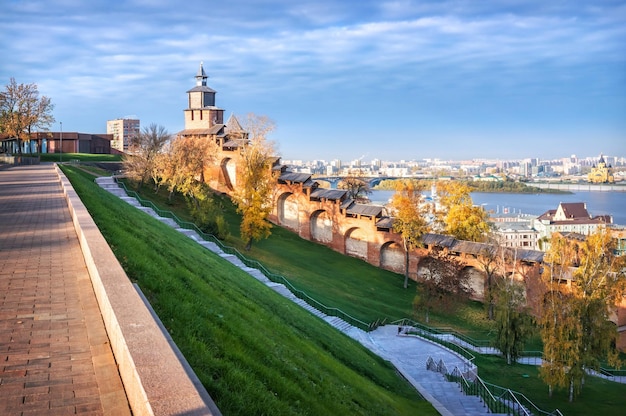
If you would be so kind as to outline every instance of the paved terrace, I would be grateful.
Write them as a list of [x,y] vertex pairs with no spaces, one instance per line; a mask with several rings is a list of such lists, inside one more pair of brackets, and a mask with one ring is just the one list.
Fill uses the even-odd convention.
[[95,415],[130,415],[129,406],[74,227],[60,182],[52,166],[41,165],[0,170],[0,414],[5,415],[65,415],[77,413]]
[[156,317],[130,282],[86,210],[64,176],[58,174],[53,164],[0,169],[0,415],[156,415],[220,415],[219,411],[173,344]]

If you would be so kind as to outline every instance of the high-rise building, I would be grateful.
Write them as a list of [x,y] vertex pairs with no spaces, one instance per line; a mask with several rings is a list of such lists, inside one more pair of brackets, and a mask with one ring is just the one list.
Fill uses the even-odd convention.
[[140,120],[135,118],[127,117],[107,121],[107,134],[113,135],[113,139],[111,141],[111,148],[122,152],[127,152],[129,147],[130,143],[132,137],[140,134]]

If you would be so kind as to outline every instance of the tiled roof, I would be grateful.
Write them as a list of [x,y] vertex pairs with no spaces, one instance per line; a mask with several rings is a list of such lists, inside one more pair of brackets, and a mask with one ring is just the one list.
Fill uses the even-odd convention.
[[376,222],[376,227],[381,228],[389,229],[393,229],[393,218],[391,217],[383,217]]
[[332,200],[340,200],[346,195],[346,191],[333,189],[318,188],[311,192],[311,198],[325,199]]
[[223,147],[228,148],[235,148],[243,146],[245,140],[241,139],[233,139],[226,141],[223,145]]
[[580,241],[585,241],[587,237],[584,235],[580,233],[572,232],[560,232],[561,236],[567,239],[570,239]]
[[280,181],[290,182],[297,183],[303,183],[311,179],[311,174],[303,173],[289,172],[285,172],[280,175],[279,180]]
[[560,206],[564,214],[567,219],[575,219],[584,218],[588,219],[591,218],[587,210],[585,202],[577,202],[575,203],[561,203]]
[[383,207],[375,205],[367,204],[360,204],[356,203],[347,208],[347,214],[358,215],[373,217],[377,217],[382,214]]
[[439,234],[427,233],[422,236],[422,242],[427,245],[434,245],[442,247],[448,247],[448,248],[452,246],[456,240],[454,237],[446,235]]
[[488,244],[481,243],[461,240],[455,240],[451,247],[449,249],[456,252],[463,253],[478,255],[492,250],[492,246]]
[[580,218],[569,220],[555,221],[551,221],[551,225],[572,225],[587,224],[591,225],[598,224],[606,224],[612,222],[609,215],[607,220],[606,216],[598,216],[600,217],[588,218]]
[[234,114],[231,114],[229,118],[226,123],[226,127],[225,129],[226,133],[238,133],[245,132],[238,120]]
[[517,259],[522,261],[531,262],[537,262],[535,263],[543,262],[544,255],[545,253],[541,251],[535,250],[521,249],[517,249]]
[[[454,252],[478,255],[485,252],[494,250],[493,246],[488,244],[468,241],[458,240],[451,236],[431,233],[427,233],[422,236],[422,242],[427,245],[434,245],[440,247],[445,247]],[[531,262],[542,262],[544,253],[542,251],[522,249],[512,249],[508,248],[509,252],[511,252],[510,256],[522,261]]]
[[176,134],[182,136],[197,135],[215,135],[219,133],[224,126],[223,124],[216,124],[210,128],[202,129],[186,129],[181,131]]
[[187,91],[187,93],[194,92],[203,92],[216,93],[216,91],[205,85],[200,85],[202,86],[196,86],[191,89]]
[[556,213],[556,210],[548,210],[537,218],[539,220],[547,220],[551,221]]

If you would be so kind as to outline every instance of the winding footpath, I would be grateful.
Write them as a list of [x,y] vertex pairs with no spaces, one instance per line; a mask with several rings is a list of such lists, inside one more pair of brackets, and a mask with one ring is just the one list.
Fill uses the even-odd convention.
[[383,358],[391,362],[406,379],[444,416],[483,415],[491,412],[478,397],[465,395],[456,383],[448,382],[443,375],[426,369],[426,362],[430,356],[436,361],[443,360],[448,368],[463,367],[467,364],[463,358],[439,345],[417,337],[401,335],[396,325],[382,326],[369,333],[359,329],[336,317],[326,315],[295,296],[286,286],[271,281],[257,269],[248,267],[234,255],[225,253],[214,243],[203,240],[195,231],[181,228],[174,220],[159,216],[152,208],[144,207],[134,198],[127,195],[123,189],[119,187],[112,177],[102,177],[95,179],[99,186],[120,198],[140,210],[175,229],[226,260],[237,266],[281,295],[299,305]]

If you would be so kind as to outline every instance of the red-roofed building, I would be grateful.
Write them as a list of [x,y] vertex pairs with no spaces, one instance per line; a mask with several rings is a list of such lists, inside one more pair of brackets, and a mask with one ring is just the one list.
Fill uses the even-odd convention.
[[[589,235],[595,232],[599,228],[613,223],[611,215],[591,216],[587,210],[586,203],[582,202],[574,203],[560,203],[556,210],[549,210],[537,218],[533,222],[533,226],[539,233],[539,239],[548,240],[554,232],[567,233],[576,233],[584,235]],[[542,247],[546,250],[546,244]]]

